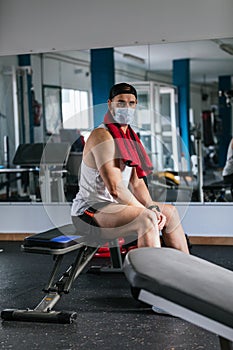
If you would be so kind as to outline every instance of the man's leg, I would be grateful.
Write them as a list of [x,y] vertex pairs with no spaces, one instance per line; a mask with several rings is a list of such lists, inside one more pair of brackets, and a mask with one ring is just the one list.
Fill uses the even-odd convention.
[[95,213],[94,217],[96,221],[101,228],[101,234],[102,238],[109,239],[107,238],[113,239],[119,237],[126,237],[130,235],[134,232],[137,234],[138,240],[138,247],[160,247],[159,233],[156,215],[154,212],[145,208],[121,205],[122,204],[109,204]]
[[167,220],[164,228],[162,231],[164,241],[166,245],[166,246],[174,248],[182,251],[186,253],[190,253],[189,252],[188,246],[184,231],[181,224],[179,214],[175,206],[168,204],[164,204],[162,205],[158,204],[161,209],[161,212],[166,216]]

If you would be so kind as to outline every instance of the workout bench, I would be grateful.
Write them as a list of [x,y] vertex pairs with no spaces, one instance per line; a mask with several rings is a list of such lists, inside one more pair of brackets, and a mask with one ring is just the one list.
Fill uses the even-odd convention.
[[[72,283],[82,271],[91,259],[99,247],[88,247],[85,241],[85,237],[78,235],[73,225],[67,225],[53,229],[25,238],[22,248],[24,252],[54,255],[54,265],[47,284],[43,290],[46,294],[40,303],[32,310],[28,309],[24,310],[5,309],[1,313],[2,320],[13,321],[11,320],[20,321],[66,323],[72,323],[77,317],[76,312],[67,312],[53,311],[52,309],[61,297],[64,294],[68,293],[71,287]],[[77,254],[75,260],[61,276],[61,277],[56,280],[64,255],[77,250]]]
[[[51,229],[47,231],[25,238],[22,248],[24,252],[54,255],[54,265],[48,282],[43,290],[46,294],[40,303],[32,310],[28,309],[24,310],[10,309],[6,309],[1,312],[2,319],[8,321],[23,321],[38,322],[61,323],[72,323],[77,317],[77,313],[68,311],[54,311],[53,308],[63,294],[68,293],[74,280],[77,278],[87,265],[100,247],[100,242],[89,242],[85,237],[78,234],[76,228],[71,224],[60,227]],[[58,279],[57,278],[64,255],[74,251],[77,250],[77,254],[74,261]],[[110,242],[110,247],[112,268],[117,269],[121,268],[122,264],[119,253],[119,247]]]
[[218,335],[220,342],[221,350],[233,350],[233,272],[194,256],[188,255],[180,251],[169,248],[140,248],[127,253],[124,263],[123,269],[127,278],[130,283],[133,296],[137,299],[151,305],[155,305],[163,309],[173,316],[179,317],[210,331]]

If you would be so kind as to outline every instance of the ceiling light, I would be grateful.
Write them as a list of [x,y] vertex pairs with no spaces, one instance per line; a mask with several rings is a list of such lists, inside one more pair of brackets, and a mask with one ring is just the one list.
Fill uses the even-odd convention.
[[219,45],[220,49],[226,52],[231,55],[233,55],[233,45],[227,44],[222,43],[222,44]]
[[123,57],[137,62],[143,64],[145,64],[145,59],[142,58],[131,54],[125,53],[124,52]]

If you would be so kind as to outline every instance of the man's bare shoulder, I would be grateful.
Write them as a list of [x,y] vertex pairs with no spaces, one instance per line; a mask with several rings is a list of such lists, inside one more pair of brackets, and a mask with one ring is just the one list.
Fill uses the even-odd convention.
[[91,133],[88,139],[88,143],[89,142],[93,144],[98,144],[102,142],[111,140],[112,138],[111,134],[110,133],[107,129],[103,128],[95,128]]

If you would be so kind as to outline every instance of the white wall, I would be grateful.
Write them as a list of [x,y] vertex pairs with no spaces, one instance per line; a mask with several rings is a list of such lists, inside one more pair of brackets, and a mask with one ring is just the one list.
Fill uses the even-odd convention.
[[[71,223],[70,210],[70,205],[67,203],[53,203],[49,204],[35,203],[0,203],[0,219],[1,223],[0,228],[0,235],[4,233],[36,233],[55,227]],[[231,217],[232,213],[232,207],[231,203],[175,203],[178,210],[184,231],[190,236],[223,237],[233,237],[233,230]],[[25,213],[27,213],[27,220],[25,220]],[[14,220],[12,220],[12,216],[14,216]],[[218,220],[220,216],[222,220]]]
[[[0,234],[5,233],[37,233],[55,227],[60,226],[71,223],[70,209],[70,205],[67,203],[62,204],[58,203],[51,204],[33,203],[0,203],[0,218],[1,222],[0,229]],[[14,220],[11,218],[14,217]]]
[[232,37],[233,32],[232,19],[233,12],[232,0],[155,0],[119,0],[115,1],[103,0],[42,0],[38,1],[24,0],[8,0],[1,2],[0,23],[0,55],[8,55],[22,53],[45,52],[54,51],[109,47],[154,43],[185,41],[215,38]]

